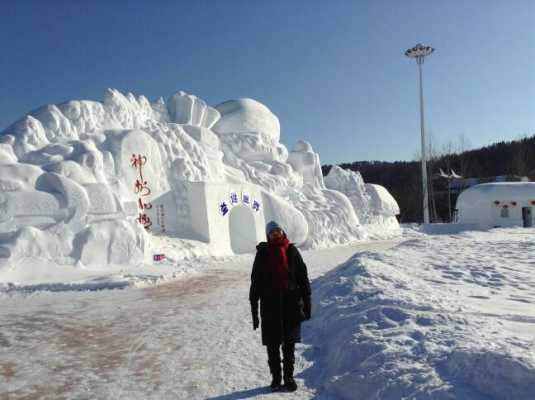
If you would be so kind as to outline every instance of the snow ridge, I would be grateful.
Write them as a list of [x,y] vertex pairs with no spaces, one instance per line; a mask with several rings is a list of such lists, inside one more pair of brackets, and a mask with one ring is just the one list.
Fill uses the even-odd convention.
[[[535,322],[532,306],[535,301],[535,282],[530,272],[531,266],[524,248],[534,241],[525,235],[515,236],[513,232],[500,231],[487,233],[475,232],[458,235],[422,236],[379,254],[369,252],[357,254],[340,266],[314,281],[315,317],[305,339],[312,347],[305,356],[317,361],[306,375],[311,384],[325,382],[319,389],[344,399],[352,399],[357,391],[361,399],[398,399],[402,398],[439,399],[467,398],[474,399],[531,399],[535,376],[535,359],[531,323]],[[500,254],[505,239],[508,247],[507,255]],[[519,329],[518,324],[526,324],[526,334]],[[513,315],[505,314],[503,310],[517,310]]]

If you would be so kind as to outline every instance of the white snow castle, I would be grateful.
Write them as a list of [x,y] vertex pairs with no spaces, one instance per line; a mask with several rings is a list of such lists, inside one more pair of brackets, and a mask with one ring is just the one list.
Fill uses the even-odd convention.
[[109,89],[105,94],[103,102],[75,101],[46,106],[31,112],[0,133],[0,262],[17,257],[42,257],[60,262],[90,264],[116,264],[141,262],[150,258],[152,237],[164,235],[180,239],[181,244],[208,246],[212,255],[227,255],[254,251],[257,243],[265,239],[264,226],[267,221],[276,220],[284,226],[291,240],[304,247],[328,246],[365,238],[368,234],[388,233],[399,228],[395,216],[399,211],[397,204],[384,188],[365,184],[359,174],[334,167],[324,182],[318,155],[307,142],[299,141],[290,152],[280,141],[280,121],[267,107],[252,99],[233,100],[211,107],[195,96],[180,91],[169,98],[151,103],[144,97]]

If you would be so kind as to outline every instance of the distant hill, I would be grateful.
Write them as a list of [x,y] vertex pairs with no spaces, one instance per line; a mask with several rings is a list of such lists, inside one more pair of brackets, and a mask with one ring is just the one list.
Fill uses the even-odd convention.
[[[481,182],[493,181],[498,177],[507,180],[518,180],[526,175],[531,181],[535,181],[535,135],[518,140],[498,142],[484,147],[463,152],[434,155],[428,162],[428,174],[433,183],[430,187],[431,204],[430,208],[432,221],[448,221],[448,188],[446,179],[435,177],[440,168],[447,173],[452,169],[458,174],[466,178],[474,178]],[[354,161],[356,162],[338,164],[342,168],[360,172],[365,182],[379,184],[387,188],[397,201],[401,209],[400,222],[417,222],[422,221],[421,198],[421,172],[420,161],[398,161],[394,162],[374,161]],[[456,190],[451,191],[451,207],[453,210],[458,194]],[[324,177],[330,171],[331,165],[323,165],[322,169]]]

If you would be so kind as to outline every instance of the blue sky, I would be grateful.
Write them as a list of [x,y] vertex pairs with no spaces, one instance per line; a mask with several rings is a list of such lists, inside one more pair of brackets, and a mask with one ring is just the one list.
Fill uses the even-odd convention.
[[238,1],[230,0],[208,1],[26,1],[7,0],[0,3],[0,131],[37,106],[74,99],[101,100],[104,90],[109,87],[144,95],[151,100],[183,90],[201,97],[212,105],[231,99],[249,97],[266,104],[281,120],[282,142],[291,148],[298,139],[308,140],[320,154],[322,163],[335,163],[359,160],[413,160],[419,149],[419,118],[416,64],[402,55],[404,51],[419,42],[433,46],[437,50],[424,64],[424,93],[426,101],[426,124],[438,148],[464,134],[472,148],[535,133],[535,2],[529,0],[371,1]]

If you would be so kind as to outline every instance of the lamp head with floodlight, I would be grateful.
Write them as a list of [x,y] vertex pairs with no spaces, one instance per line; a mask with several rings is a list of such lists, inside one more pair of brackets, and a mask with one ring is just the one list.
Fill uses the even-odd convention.
[[424,57],[430,55],[434,50],[435,49],[430,46],[423,46],[422,44],[418,43],[417,45],[410,49],[406,50],[405,55],[410,58],[415,58],[418,63],[423,63],[423,61]]

